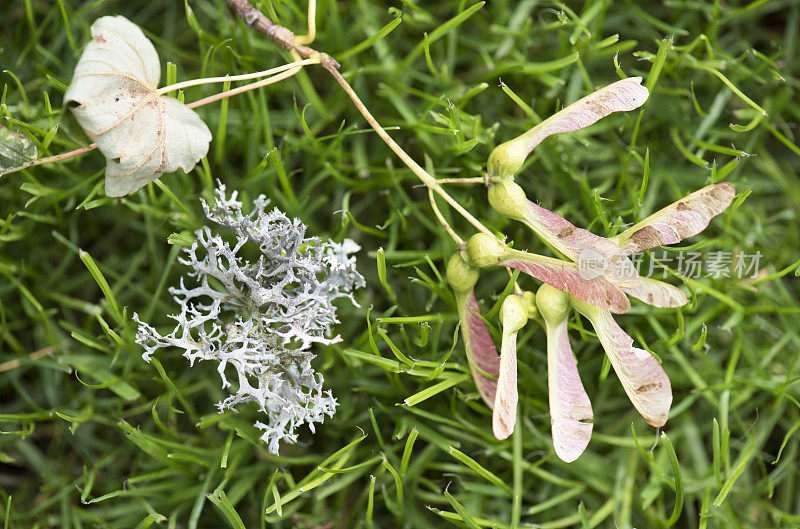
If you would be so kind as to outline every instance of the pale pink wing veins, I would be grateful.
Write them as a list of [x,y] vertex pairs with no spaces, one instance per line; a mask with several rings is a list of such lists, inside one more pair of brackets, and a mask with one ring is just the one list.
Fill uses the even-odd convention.
[[529,152],[548,136],[555,134],[575,131],[587,127],[614,112],[634,110],[642,105],[647,99],[649,94],[648,89],[641,85],[641,77],[630,77],[608,85],[588,95],[558,112],[524,134],[526,151]]
[[673,244],[704,231],[711,219],[726,209],[735,196],[735,186],[727,182],[719,182],[705,187],[666,207],[641,221],[612,239],[628,255],[663,245]]
[[549,402],[553,443],[555,451],[559,458],[566,462],[573,462],[584,452],[590,440],[593,426],[591,422],[593,415],[591,403],[579,377],[576,361],[572,352],[567,332],[568,321],[566,318],[555,327],[547,326],[548,353],[548,374]]
[[618,285],[625,287],[634,287],[638,285],[639,277],[632,262],[623,252],[617,244],[606,238],[594,234],[582,228],[578,228],[559,215],[530,201],[529,206],[525,212],[525,220],[529,227],[559,251],[582,267],[586,261],[596,259],[601,260],[604,268],[600,273]]
[[459,308],[462,313],[462,336],[464,340],[470,370],[479,393],[484,401],[491,409],[494,405],[497,383],[497,378],[500,368],[500,357],[497,353],[495,345],[484,321],[481,317],[474,293],[470,292],[469,296],[458,302],[464,306]]
[[592,305],[618,313],[623,313],[630,310],[630,302],[625,294],[619,287],[602,277],[587,279],[581,276],[575,264],[542,256],[533,257],[532,254],[511,250],[508,258],[500,263],[505,266],[517,269],[537,279]]

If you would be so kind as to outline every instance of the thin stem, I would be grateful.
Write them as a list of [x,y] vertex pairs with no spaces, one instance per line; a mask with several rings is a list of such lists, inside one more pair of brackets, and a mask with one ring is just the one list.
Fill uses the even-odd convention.
[[495,238],[494,234],[488,230],[485,226],[467,211],[446,192],[438,184],[436,179],[428,173],[401,148],[381,126],[369,111],[349,84],[342,76],[334,66],[324,60],[320,63],[336,80],[353,102],[358,110],[380,137],[426,186],[436,192],[452,207],[481,232]]
[[[519,526],[521,515],[523,488],[523,467],[522,440],[522,428],[520,423],[512,434],[512,475],[513,499],[511,521],[511,528],[515,529]],[[518,416],[520,411],[517,411]]]
[[[228,4],[248,26],[252,27],[266,35],[271,40],[278,45],[287,50],[295,50],[301,57],[311,58],[320,55],[317,51],[301,43],[295,41],[296,38],[293,32],[284,27],[274,23],[250,3],[249,0],[225,0]],[[327,60],[334,63],[338,66],[329,56]]]
[[[28,354],[28,360],[36,360],[44,357],[53,353],[55,349],[54,345],[44,348]],[[0,363],[0,373],[14,369],[19,368],[22,364],[22,359],[13,359],[5,362]]]
[[293,76],[301,70],[303,66],[298,66],[294,68],[268,78],[207,97],[197,101],[189,103],[186,106],[190,108],[194,108],[208,104],[213,102],[258,88],[263,87]]
[[294,44],[306,45],[310,44],[315,40],[316,32],[316,26],[315,22],[316,14],[316,0],[309,0],[308,13],[308,34],[304,36],[296,36],[294,40]]
[[93,143],[88,146],[64,153],[57,155],[41,158],[39,158],[30,163],[28,166],[34,166],[43,164],[48,163],[60,161],[66,159],[85,153],[97,148],[97,143]]
[[[524,292],[515,280],[514,285],[515,294],[522,295],[524,294]],[[513,277],[514,269],[513,269],[509,267],[505,267],[506,270],[510,278]]]
[[444,218],[435,202],[435,197],[432,189],[428,187],[428,192],[430,204],[436,216],[444,228],[455,242],[459,246],[463,245],[464,241],[454,230],[450,225]]
[[452,178],[438,179],[436,180],[438,184],[451,184],[460,183],[467,184],[480,183],[487,184],[487,177],[470,177],[468,178]]
[[193,86],[230,81],[241,81],[255,79],[272,75],[298,67],[319,63],[319,58],[312,58],[298,61],[267,70],[258,72],[233,76],[227,76],[193,79],[160,88],[156,91],[160,95]]
[[429,174],[410,157],[386,132],[372,115],[349,84],[338,71],[339,63],[326,54],[322,54],[315,50],[297,42],[293,33],[288,29],[273,22],[247,0],[225,0],[246,24],[263,33],[274,42],[284,48],[305,57],[319,57],[320,63],[336,80],[348,95],[362,115],[381,138],[410,169],[422,180],[425,185],[436,192],[461,215],[480,231],[494,238],[495,236],[479,221],[466,210],[438,185],[435,178]]

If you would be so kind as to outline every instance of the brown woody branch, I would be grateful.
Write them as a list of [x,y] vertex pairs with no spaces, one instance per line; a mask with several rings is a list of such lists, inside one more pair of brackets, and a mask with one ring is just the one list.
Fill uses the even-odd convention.
[[287,50],[294,50],[301,56],[305,58],[314,58],[319,57],[321,65],[327,69],[338,69],[341,65],[332,58],[309,47],[295,42],[295,34],[290,30],[273,22],[247,0],[225,0],[228,4],[248,26],[252,27],[265,35],[278,45]]

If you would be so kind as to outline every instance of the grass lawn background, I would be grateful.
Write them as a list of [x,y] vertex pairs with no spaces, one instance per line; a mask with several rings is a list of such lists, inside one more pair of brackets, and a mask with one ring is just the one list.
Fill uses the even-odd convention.
[[[582,133],[547,139],[516,179],[537,202],[604,236],[711,182],[724,179],[735,183],[740,198],[701,235],[677,245],[687,251],[761,254],[759,279],[700,277],[689,285],[692,301],[680,310],[657,310],[639,303],[617,321],[639,342],[658,354],[673,384],[674,404],[662,438],[637,415],[584,322],[573,317],[573,344],[596,417],[592,442],[577,463],[558,461],[550,441],[543,331],[529,324],[519,343],[520,417],[514,437],[501,443],[492,437],[489,411],[480,401],[468,373],[451,293],[441,276],[454,246],[436,221],[418,180],[371,131],[332,78],[317,66],[278,84],[197,109],[214,134],[208,156],[191,174],[174,173],[121,200],[103,197],[104,160],[98,152],[5,176],[0,181],[0,510],[6,527],[274,527],[278,528],[589,527],[784,528],[800,525],[798,454],[800,447],[800,342],[798,125],[800,3],[796,1],[716,2],[697,1],[548,3],[534,1],[338,2],[319,0],[315,47],[339,59],[346,77],[378,119],[410,154],[437,177],[482,176],[490,150],[601,85],[639,74],[653,91],[642,110],[609,117]],[[257,439],[255,405],[218,416],[214,404],[225,397],[214,364],[188,365],[176,350],[162,350],[152,365],[142,361],[131,312],[166,331],[177,306],[166,291],[186,271],[176,258],[203,220],[199,197],[209,199],[216,179],[249,201],[263,192],[278,207],[308,224],[311,235],[359,241],[359,268],[368,281],[356,308],[340,303],[340,344],[317,348],[316,364],[340,405],[335,416],[274,458]],[[120,13],[142,27],[161,54],[162,82],[261,70],[290,61],[289,55],[238,20],[221,0],[145,1],[4,0],[0,20],[0,56],[3,124],[39,141],[41,156],[73,150],[81,140],[60,103],[94,19]],[[549,253],[530,231],[490,211],[484,186],[450,186],[463,206],[522,248]],[[272,19],[302,35],[307,4],[276,0],[257,3]],[[498,270],[482,272],[478,293],[485,312],[494,313],[509,276]],[[420,395],[445,375],[460,377],[459,384]],[[186,89],[187,102],[219,91],[220,86]],[[461,235],[472,234],[469,224],[445,211]],[[412,368],[397,358],[402,355],[422,362]],[[109,296],[97,285],[100,275],[109,283]],[[55,137],[44,136],[63,119]],[[117,321],[113,306],[126,310]]]

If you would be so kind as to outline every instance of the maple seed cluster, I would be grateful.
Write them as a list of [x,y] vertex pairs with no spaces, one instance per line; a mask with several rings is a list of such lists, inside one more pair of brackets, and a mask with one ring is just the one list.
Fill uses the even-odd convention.
[[[553,258],[515,249],[486,233],[473,234],[461,251],[451,257],[446,274],[455,293],[468,362],[480,396],[493,411],[492,426],[497,439],[505,439],[514,431],[517,415],[516,335],[530,319],[543,326],[547,341],[549,403],[554,451],[563,461],[572,462],[583,453],[591,437],[593,413],[590,401],[580,379],[567,331],[572,307],[590,321],[630,401],[648,423],[657,427],[665,425],[672,400],[671,384],[658,359],[649,352],[633,346],[633,340],[616,323],[611,313],[626,313],[631,307],[629,296],[659,308],[680,307],[688,302],[685,293],[671,284],[639,276],[629,256],[638,252],[679,241],[704,231],[712,218],[725,210],[735,196],[734,185],[722,182],[707,186],[654,214],[612,238],[602,237],[577,227],[564,218],[530,201],[514,179],[531,150],[548,135],[579,130],[616,111],[629,111],[643,105],[649,94],[637,76],[613,83],[567,107],[520,136],[495,148],[487,161],[488,203],[501,215],[523,223],[568,260]],[[544,283],[535,294],[519,289],[505,299],[501,307],[502,344],[499,356],[473,294],[480,268],[506,267],[516,269]]]

